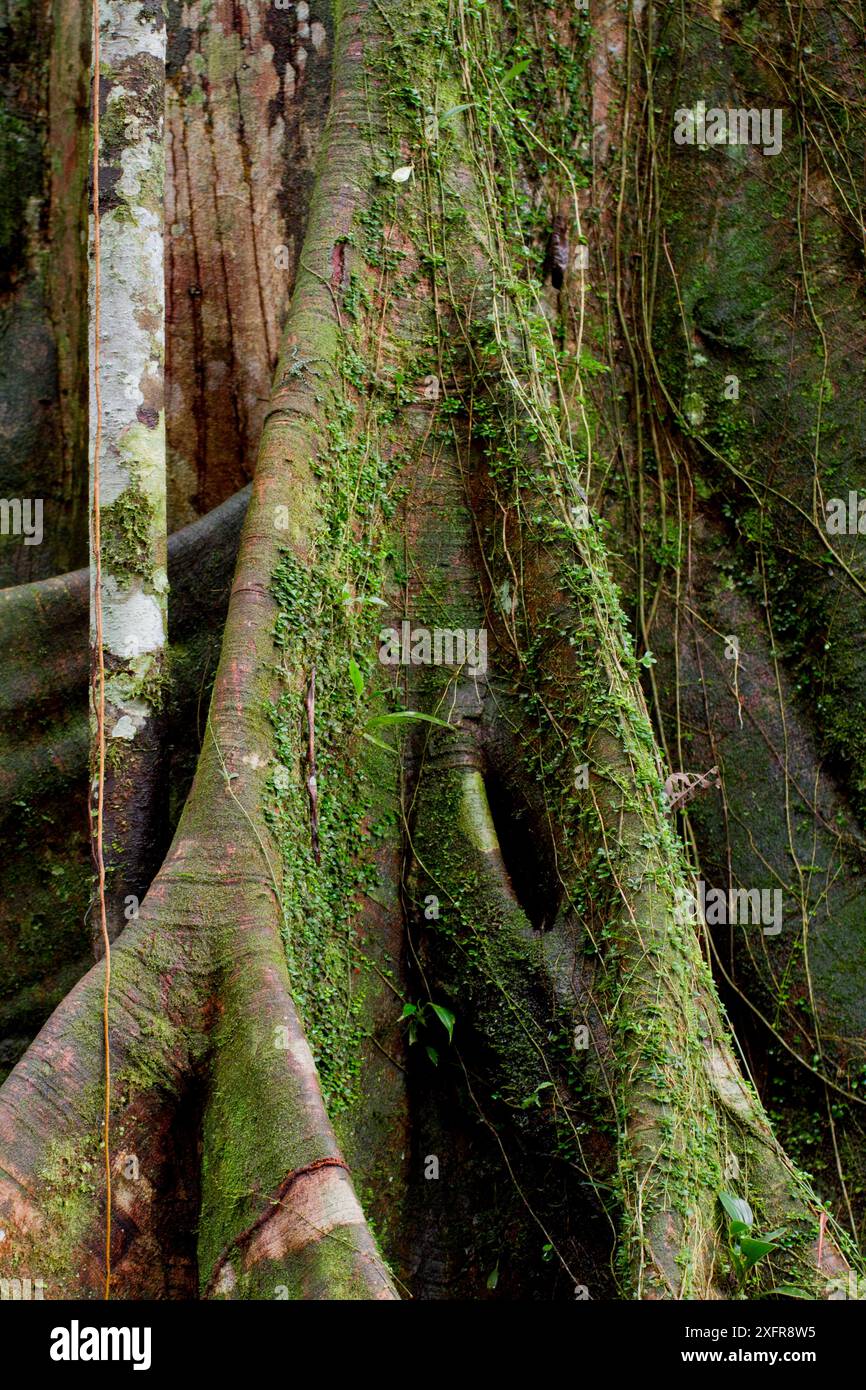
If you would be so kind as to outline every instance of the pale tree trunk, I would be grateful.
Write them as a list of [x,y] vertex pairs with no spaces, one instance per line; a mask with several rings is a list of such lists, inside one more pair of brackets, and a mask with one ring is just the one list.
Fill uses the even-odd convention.
[[[109,884],[108,931],[113,938],[135,911],[155,868],[154,853],[160,841],[160,709],[163,697],[167,617],[166,489],[164,379],[165,309],[164,278],[164,181],[165,25],[161,6],[129,0],[101,0],[99,19],[99,226],[91,217],[91,459],[99,442],[99,528],[101,548],[101,654],[98,643],[95,595],[91,599],[92,662],[104,664],[104,734],[107,750],[103,838]],[[97,304],[99,316],[98,368],[93,336]],[[97,742],[97,720],[94,712],[91,734]],[[91,761],[95,770],[100,757],[96,748]],[[97,572],[91,555],[92,584]]]

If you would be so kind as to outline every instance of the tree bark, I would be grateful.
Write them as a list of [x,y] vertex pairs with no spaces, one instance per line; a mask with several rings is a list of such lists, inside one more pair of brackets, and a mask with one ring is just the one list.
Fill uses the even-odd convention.
[[41,525],[27,538],[4,522],[0,545],[0,585],[18,584],[70,570],[85,562],[87,554],[87,411],[86,388],[87,323],[85,298],[69,290],[86,279],[86,197],[88,77],[90,48],[89,13],[73,0],[30,0],[8,8],[1,22],[5,56],[0,134],[4,189],[0,221],[0,319],[3,347],[0,370],[4,415],[0,441],[0,497],[41,506]]
[[[591,35],[582,14],[518,4],[493,13],[466,0],[353,0],[334,10],[331,93],[305,235],[263,429],[201,753],[170,849],[140,909],[114,945],[111,1004],[114,1293],[123,1297],[289,1298],[502,1297],[678,1299],[829,1295],[857,1258],[818,1187],[790,1159],[744,1066],[710,969],[733,944],[682,910],[709,855],[690,855],[664,796],[671,748],[683,759],[682,714],[703,702],[708,752],[725,717],[725,783],[749,754],[737,713],[745,708],[770,748],[785,740],[784,795],[820,765],[816,740],[790,741],[789,692],[780,675],[778,715],[757,673],[781,669],[771,636],[737,683],[706,679],[710,650],[695,616],[751,630],[747,609],[694,570],[673,579],[666,495],[719,445],[685,428],[700,411],[669,384],[654,316],[677,295],[676,254],[663,217],[655,102],[674,107],[681,64],[704,61],[673,7],[597,5]],[[46,1280],[48,1297],[99,1292],[105,1193],[99,1171],[102,964],[72,989],[0,1090],[0,1261]],[[772,1249],[749,1274],[737,1267],[720,1194],[749,1202],[758,1235],[777,1227]],[[730,835],[726,865],[747,876],[785,850],[746,831]],[[736,956],[754,963],[747,986],[773,989],[778,965],[751,933]],[[809,834],[826,835],[843,802],[815,791]],[[694,286],[682,310],[714,332]],[[832,1003],[833,969],[810,972]]]
[[[94,101],[99,103],[98,147],[93,160],[99,199],[92,226],[90,292],[91,330],[91,664],[94,706],[91,718],[91,761],[94,844],[112,891],[106,906],[106,932],[112,941],[137,907],[157,866],[163,816],[160,714],[167,634],[166,482],[164,372],[164,176],[165,26],[162,9],[123,0],[102,0],[97,12],[98,42],[94,41]],[[100,913],[95,914],[94,950],[103,951]]]

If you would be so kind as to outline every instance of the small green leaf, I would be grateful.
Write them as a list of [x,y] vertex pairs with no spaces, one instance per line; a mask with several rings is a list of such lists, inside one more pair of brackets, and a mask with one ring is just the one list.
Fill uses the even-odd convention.
[[414,1015],[417,1013],[417,1005],[410,1003],[405,1003],[400,1018],[405,1019]]
[[530,67],[530,59],[525,59],[514,64],[502,78],[502,84],[506,85],[524,73]]
[[444,728],[453,729],[453,725],[434,716],[411,710],[403,710],[386,714],[373,716],[367,722],[366,727],[384,727],[414,720],[424,721]]
[[438,1058],[438,1053],[434,1047],[427,1045],[425,1049],[428,1056],[434,1066],[438,1066],[439,1056]]
[[541,1082],[532,1093],[521,1100],[521,1108],[525,1110],[533,1106],[540,1108],[541,1104],[541,1092],[546,1089],[552,1087],[553,1082]]
[[438,120],[440,126],[451,117],[455,115],[471,108],[476,103],[472,102],[454,106],[449,108],[439,116]]
[[364,690],[364,679],[359,667],[354,659],[350,656],[349,663],[349,674],[358,697],[362,697]]
[[383,741],[378,739],[366,732],[362,731],[362,736],[370,743],[392,755],[396,755],[397,750]]
[[797,1298],[806,1299],[810,1301],[814,1301],[814,1296],[797,1286],[789,1285],[782,1285],[770,1290],[768,1296],[775,1294],[779,1294]]
[[499,1268],[498,1261],[488,1276],[486,1283],[487,1290],[495,1290],[498,1284],[499,1276]]
[[747,1268],[753,1267],[757,1262],[776,1248],[774,1242],[748,1237],[742,1237],[739,1243],[741,1252]]
[[449,1042],[452,1041],[455,1019],[455,1015],[449,1010],[440,1004],[431,1003],[430,1007],[448,1033]]
[[721,1204],[731,1220],[741,1222],[749,1229],[753,1224],[754,1218],[748,1202],[729,1193],[723,1191],[718,1194]]

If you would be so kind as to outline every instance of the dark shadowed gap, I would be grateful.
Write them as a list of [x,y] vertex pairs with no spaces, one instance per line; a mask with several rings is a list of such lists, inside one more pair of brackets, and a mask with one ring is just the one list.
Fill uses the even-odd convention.
[[496,772],[489,770],[485,782],[489,804],[504,862],[515,894],[523,910],[536,931],[543,931],[551,926],[559,909],[562,891],[557,878],[553,843],[547,829],[515,786],[506,787]]
[[157,1192],[154,1231],[161,1253],[165,1285],[164,1297],[171,1299],[199,1299],[199,1285],[197,1249],[197,1232],[201,1201],[201,1178],[202,1130],[206,1091],[205,1079],[195,1073],[190,1079],[177,1106],[171,1112],[162,1141],[163,1163],[155,1178]]

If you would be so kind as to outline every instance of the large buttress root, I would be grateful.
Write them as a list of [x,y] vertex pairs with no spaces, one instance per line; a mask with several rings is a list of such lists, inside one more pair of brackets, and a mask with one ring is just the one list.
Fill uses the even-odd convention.
[[[508,262],[469,242],[461,230],[443,238],[451,311],[469,349],[469,383],[457,381],[467,412],[483,420],[489,471],[475,494],[485,499],[479,519],[484,571],[489,580],[488,620],[496,624],[507,671],[532,717],[515,718],[515,728],[534,737],[526,780],[544,776],[546,816],[554,832],[565,904],[586,916],[589,892],[594,895],[585,944],[602,958],[597,988],[603,1000],[603,1036],[596,1042],[599,1072],[611,1078],[619,1151],[619,1196],[624,1215],[623,1266],[637,1297],[718,1297],[726,1288],[724,1229],[717,1195],[727,1181],[750,1194],[764,1224],[785,1227],[787,1241],[768,1271],[822,1293],[844,1264],[836,1242],[823,1239],[820,1203],[780,1150],[756,1096],[739,1071],[697,935],[681,907],[687,888],[684,858],[663,809],[661,773],[622,611],[597,534],[574,524],[569,500],[580,498],[569,458],[579,451],[538,372],[544,317],[507,292]],[[490,106],[476,33],[461,53],[471,143],[439,175],[477,227],[502,225],[508,219],[498,200],[495,160],[487,117]],[[448,695],[426,706],[440,713],[455,704]],[[458,898],[471,874],[448,888]],[[418,817],[428,816],[419,790]],[[579,429],[592,439],[585,415]]]

